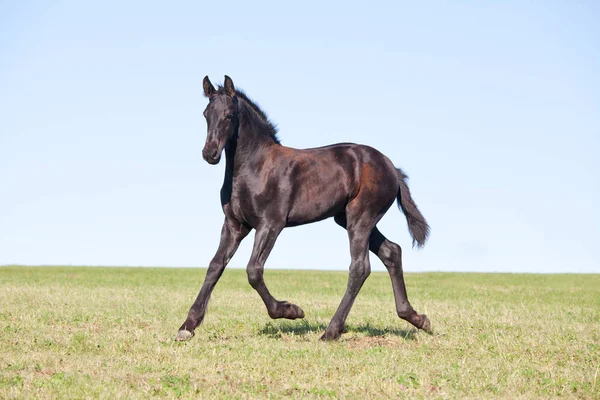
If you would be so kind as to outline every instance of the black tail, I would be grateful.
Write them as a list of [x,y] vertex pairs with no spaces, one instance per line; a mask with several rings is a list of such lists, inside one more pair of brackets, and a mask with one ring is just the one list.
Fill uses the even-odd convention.
[[425,243],[428,237],[430,230],[429,225],[417,207],[411,196],[409,188],[406,181],[409,177],[400,169],[396,168],[397,172],[400,189],[397,195],[397,201],[400,208],[406,217],[409,231],[413,239],[413,247],[417,245],[418,248],[422,247]]

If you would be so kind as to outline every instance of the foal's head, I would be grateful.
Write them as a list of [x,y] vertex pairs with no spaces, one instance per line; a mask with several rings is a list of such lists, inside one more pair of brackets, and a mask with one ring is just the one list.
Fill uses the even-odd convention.
[[207,75],[203,81],[204,95],[210,100],[204,112],[207,123],[207,136],[205,145],[202,151],[203,158],[210,164],[217,164],[220,160],[223,149],[230,138],[232,138],[238,128],[238,109],[237,105],[238,101],[232,80],[226,75],[223,87],[217,91],[212,84]]

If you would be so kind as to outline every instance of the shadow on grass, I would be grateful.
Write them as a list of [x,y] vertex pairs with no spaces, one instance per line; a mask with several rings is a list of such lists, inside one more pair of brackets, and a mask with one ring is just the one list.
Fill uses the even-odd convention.
[[391,335],[401,337],[407,340],[414,340],[418,330],[416,329],[402,329],[383,327],[374,327],[367,323],[356,326],[348,326],[348,331],[353,332],[360,332],[372,337],[379,336]]
[[[308,334],[323,333],[327,327],[325,324],[301,320],[296,322],[288,321],[267,322],[259,331],[259,334],[275,338],[280,338],[282,334],[291,335],[303,336]],[[373,326],[370,323],[357,325],[347,324],[344,333],[353,332],[358,332],[370,337],[380,337],[390,335],[400,337],[406,340],[414,340],[418,329],[401,329]]]
[[259,330],[259,334],[269,336],[275,338],[280,338],[282,334],[290,335],[291,334],[301,336],[308,334],[318,333],[323,331],[326,329],[326,325],[319,323],[310,323],[305,320],[300,320],[295,322],[287,321],[267,322],[264,327]]

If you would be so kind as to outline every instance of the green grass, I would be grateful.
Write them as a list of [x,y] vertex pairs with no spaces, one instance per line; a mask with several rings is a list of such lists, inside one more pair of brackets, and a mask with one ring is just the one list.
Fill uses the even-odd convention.
[[177,343],[173,339],[201,285],[205,270],[193,269],[98,268],[54,267],[1,267],[0,272],[0,398],[143,398],[154,397],[219,398],[398,398],[546,398],[551,397],[600,398],[600,275],[539,275],[428,273],[406,275],[409,296],[416,309],[429,315],[436,333],[432,336],[414,330],[395,315],[391,285],[386,273],[373,273],[361,291],[348,320],[348,331],[339,342],[322,343],[318,339],[337,307],[345,289],[347,272],[266,271],[266,280],[274,296],[301,305],[308,316],[300,321],[270,320],[258,295],[249,287],[244,270],[227,270],[214,291],[205,322],[190,342]]

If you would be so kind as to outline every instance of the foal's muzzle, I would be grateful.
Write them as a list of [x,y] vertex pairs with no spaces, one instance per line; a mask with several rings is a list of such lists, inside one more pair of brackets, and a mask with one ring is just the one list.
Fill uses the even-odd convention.
[[221,152],[219,152],[217,148],[209,148],[205,147],[202,152],[203,157],[209,164],[214,165],[219,163],[221,156]]

